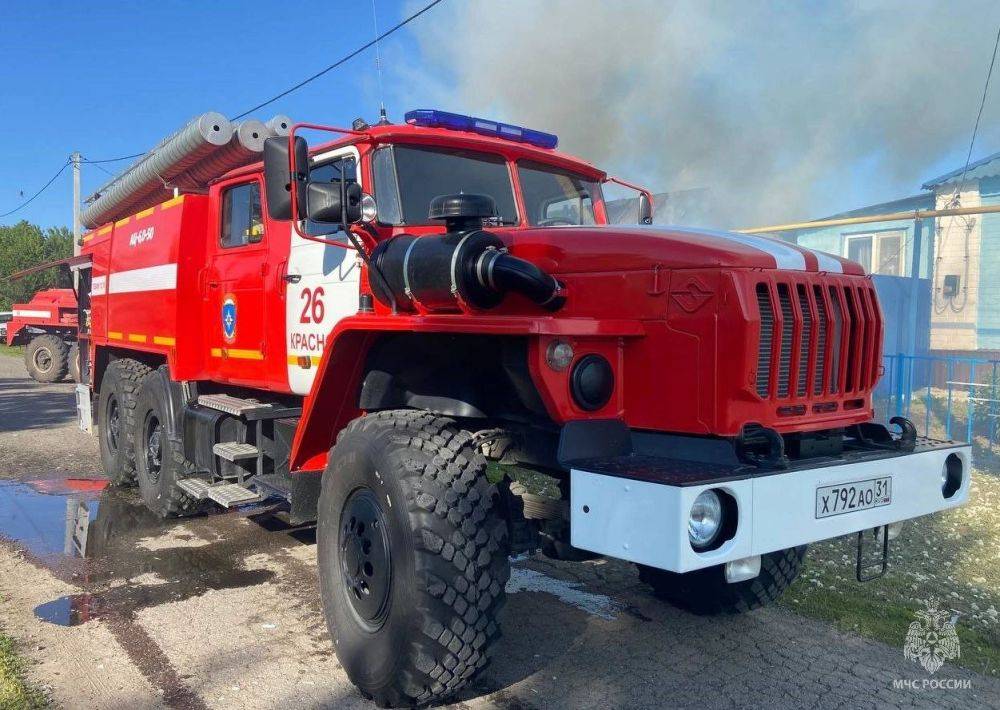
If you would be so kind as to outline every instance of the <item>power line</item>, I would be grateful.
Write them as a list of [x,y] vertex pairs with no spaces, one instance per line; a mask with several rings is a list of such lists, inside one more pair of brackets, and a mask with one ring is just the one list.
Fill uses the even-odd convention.
[[242,113],[235,116],[230,120],[236,120],[244,117],[264,107],[293,92],[345,63],[359,54],[373,46],[442,2],[444,0],[434,0],[415,13],[406,18],[391,28],[332,64],[282,92]]
[[[308,84],[347,62],[371,47],[377,45],[383,39],[391,35],[445,0],[434,0],[421,9],[407,17],[386,31],[378,35],[370,41],[341,58],[332,64],[265,101],[240,114],[235,116],[230,120],[238,120],[264,107],[269,105]],[[11,215],[28,205],[46,190],[62,173],[69,166],[71,161],[67,160],[46,184],[26,201],[7,212],[0,214],[0,218]],[[80,162],[96,165],[106,163],[123,161],[143,156],[144,152],[134,154],[97,160],[85,159]]]
[[981,102],[975,123],[970,143],[966,162],[959,185],[963,184],[970,164],[973,148],[988,92],[989,87],[997,55],[998,47],[1000,47],[1000,26],[998,26],[997,35],[985,83]]
[[136,154],[128,155],[114,158],[110,158],[97,160],[85,159],[82,162],[93,164],[107,163],[112,162],[117,162],[134,158],[139,157],[146,153],[138,153]]
[[47,183],[33,195],[25,201],[16,207],[4,213],[0,214],[0,218],[3,218],[15,213],[28,205],[49,188],[54,182],[64,171],[70,165],[71,161],[67,160],[51,178]]

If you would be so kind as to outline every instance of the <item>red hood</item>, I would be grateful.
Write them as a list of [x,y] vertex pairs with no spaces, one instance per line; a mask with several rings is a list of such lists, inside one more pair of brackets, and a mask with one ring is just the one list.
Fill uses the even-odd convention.
[[667,226],[615,225],[611,226],[534,228],[514,230],[494,230],[509,246],[514,255],[530,260],[552,274],[639,270],[658,264],[668,269],[709,268],[743,268],[782,269],[815,272],[823,271],[863,276],[864,272],[860,265],[833,255],[815,251],[765,236]]

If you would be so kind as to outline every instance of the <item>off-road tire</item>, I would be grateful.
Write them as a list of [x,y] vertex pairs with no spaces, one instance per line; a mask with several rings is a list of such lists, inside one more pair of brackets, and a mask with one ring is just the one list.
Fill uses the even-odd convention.
[[79,343],[74,342],[69,346],[68,355],[68,373],[70,377],[75,383],[82,383],[81,374],[81,367]]
[[738,614],[762,607],[778,599],[797,577],[806,554],[807,546],[800,546],[762,555],[760,574],[754,579],[730,584],[725,581],[724,567],[720,565],[681,574],[638,565],[640,579],[652,587],[656,596],[678,607],[699,615]]
[[[134,484],[135,480],[134,432],[136,398],[141,384],[152,371],[147,365],[132,359],[119,359],[111,362],[107,367],[102,378],[98,403],[98,434],[102,464],[105,472],[114,485],[124,486]],[[117,447],[109,440],[112,399],[115,403],[119,420],[117,426]]]
[[66,343],[56,335],[46,334],[37,336],[29,342],[25,350],[25,365],[30,377],[38,382],[49,383],[61,381],[66,377],[68,366],[68,349]]
[[[505,600],[505,586],[510,575],[507,526],[502,516],[497,488],[486,479],[486,463],[470,433],[459,428],[452,419],[412,410],[397,410],[374,413],[352,421],[339,436],[323,476],[318,515],[318,556],[325,617],[340,662],[361,693],[383,707],[411,707],[440,702],[462,688],[487,665],[490,649],[501,635],[497,616]],[[350,578],[341,563],[352,561],[344,540],[354,521],[341,518],[357,495],[369,495],[381,503],[385,534],[374,541],[388,548],[388,578],[379,615],[364,621],[351,598]]]
[[[136,398],[133,435],[135,454],[136,477],[143,502],[155,514],[162,518],[181,517],[194,514],[201,509],[200,502],[189,495],[177,485],[178,480],[191,476],[195,468],[185,459],[182,440],[168,435],[169,395],[164,384],[164,378],[154,374],[143,381]],[[156,439],[158,465],[153,465],[150,451],[151,441],[150,430],[154,423],[159,424],[159,435]]]

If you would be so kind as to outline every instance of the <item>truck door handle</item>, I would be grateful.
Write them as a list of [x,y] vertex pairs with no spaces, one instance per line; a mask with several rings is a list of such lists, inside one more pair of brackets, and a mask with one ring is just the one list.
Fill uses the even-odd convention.
[[281,278],[288,283],[293,284],[298,284],[301,280],[301,274],[286,274]]
[[219,282],[214,281],[211,281],[207,283],[210,288],[218,288],[219,286]]

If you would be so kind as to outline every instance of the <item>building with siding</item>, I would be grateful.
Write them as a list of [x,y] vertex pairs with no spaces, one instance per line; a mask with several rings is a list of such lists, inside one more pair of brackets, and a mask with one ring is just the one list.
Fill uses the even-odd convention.
[[[970,355],[974,352],[994,356],[1000,349],[1000,213],[923,219],[919,227],[914,219],[908,220],[799,230],[783,234],[785,238],[803,245],[841,255],[862,263],[871,274],[909,279],[915,275],[928,291],[927,297],[917,297],[917,303],[891,303],[892,310],[914,314],[914,327],[918,327],[928,309],[929,337],[927,345],[931,351]],[[1000,204],[1000,152],[922,184],[923,193],[891,202],[874,205],[831,217],[838,218],[923,210]],[[906,293],[917,294],[920,289],[902,290],[893,286],[891,290],[900,298],[911,298]],[[914,244],[919,241],[919,251],[914,260]],[[893,352],[893,344],[886,342],[886,351]]]

